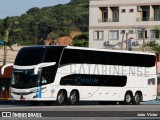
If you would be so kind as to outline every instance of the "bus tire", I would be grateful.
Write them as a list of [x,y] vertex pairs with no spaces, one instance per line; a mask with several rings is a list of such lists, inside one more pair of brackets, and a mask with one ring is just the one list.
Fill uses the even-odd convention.
[[142,94],[138,92],[136,92],[134,97],[133,95],[132,101],[132,104],[135,105],[139,105],[140,101],[141,103],[142,98]]
[[31,105],[33,106],[37,106],[41,103],[38,101],[30,101]]
[[79,96],[78,92],[74,90],[74,92],[73,90],[70,94],[69,100],[69,104],[74,105],[78,104],[79,100]]
[[67,99],[67,93],[64,91],[62,90],[58,92],[56,103],[58,105],[64,105],[66,103]]
[[130,105],[132,101],[132,93],[130,92],[126,92],[123,103],[121,104],[126,105]]

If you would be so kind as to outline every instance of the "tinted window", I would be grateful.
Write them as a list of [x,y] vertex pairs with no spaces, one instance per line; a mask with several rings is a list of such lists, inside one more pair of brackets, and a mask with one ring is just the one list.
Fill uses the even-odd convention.
[[65,49],[63,54],[62,56],[61,65],[70,64],[82,64],[86,63],[91,64],[96,64],[113,65],[130,66],[147,67],[151,67],[155,66],[155,56],[153,55],[145,55],[139,54],[127,53],[109,52],[97,51],[85,50],[69,49]]
[[55,81],[54,80],[57,70],[59,62],[60,57],[62,53],[64,47],[56,46],[52,47],[48,47],[45,54],[44,61],[45,62],[56,62],[56,64],[52,66],[42,68],[41,78],[42,80],[42,76],[47,82],[47,83],[51,83]]
[[62,47],[58,47],[54,46],[56,47],[48,48],[45,55],[44,62],[57,62],[58,64],[59,60],[59,59],[61,55],[63,48]]
[[14,62],[15,65],[25,66],[34,65],[38,64],[42,62],[45,51],[45,48],[41,47],[27,47],[23,48],[19,51],[15,60],[15,64]]
[[61,78],[60,85],[69,85],[84,86],[108,86],[123,87],[126,85],[127,78],[126,76],[122,76],[108,75],[94,75],[80,74],[82,75],[72,74],[74,75],[69,75]]

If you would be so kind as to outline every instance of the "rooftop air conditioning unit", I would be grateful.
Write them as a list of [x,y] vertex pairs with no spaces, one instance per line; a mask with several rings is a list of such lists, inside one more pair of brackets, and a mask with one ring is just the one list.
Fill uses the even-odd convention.
[[137,6],[137,10],[138,12],[142,12],[142,7],[141,6]]

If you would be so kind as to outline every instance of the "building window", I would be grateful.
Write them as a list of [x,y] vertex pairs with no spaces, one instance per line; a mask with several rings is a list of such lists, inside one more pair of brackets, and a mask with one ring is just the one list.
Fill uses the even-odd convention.
[[142,39],[143,38],[143,34],[141,30],[137,30],[137,39]]
[[150,30],[150,38],[151,40],[155,40],[155,31],[154,30]]
[[94,40],[103,40],[103,36],[104,32],[102,31],[94,31]]
[[112,12],[112,18],[108,21],[113,22],[119,22],[119,7],[112,7],[110,8]]
[[120,34],[121,32],[121,34],[125,34],[125,30],[121,30]]
[[129,34],[133,34],[133,30],[129,30],[128,32]]
[[[147,30],[144,31],[144,32],[141,30],[137,30],[137,39],[142,39],[147,38]],[[144,38],[143,36],[144,33]]]
[[108,7],[99,7],[100,10],[102,14],[102,16],[99,20],[99,22],[108,22]]
[[134,12],[134,9],[129,9],[130,14],[131,13]]
[[119,38],[119,31],[117,30],[110,30],[109,33],[109,39],[112,40],[118,40]]
[[150,30],[150,38],[153,39],[159,39],[160,38],[159,33],[159,31],[157,30]]
[[121,13],[125,13],[127,11],[125,9],[121,9]]
[[155,5],[157,6],[154,6],[154,21],[160,21],[160,11],[159,13],[160,9],[160,6],[159,5]]
[[108,22],[108,11],[103,11],[103,15],[102,22]]

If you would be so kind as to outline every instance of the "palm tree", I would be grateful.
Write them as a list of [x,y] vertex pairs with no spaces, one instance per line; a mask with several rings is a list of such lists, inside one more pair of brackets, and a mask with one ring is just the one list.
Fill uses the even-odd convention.
[[11,42],[9,40],[9,35],[12,30],[12,32],[16,32],[19,30],[14,28],[17,27],[14,25],[18,24],[18,22],[14,22],[10,23],[9,22],[7,17],[4,21],[4,28],[6,28],[4,32],[3,41],[3,52],[4,50],[3,55],[3,65],[7,64],[6,63],[6,61],[7,51],[8,53],[7,48],[8,46],[13,52],[13,48],[11,46]]

